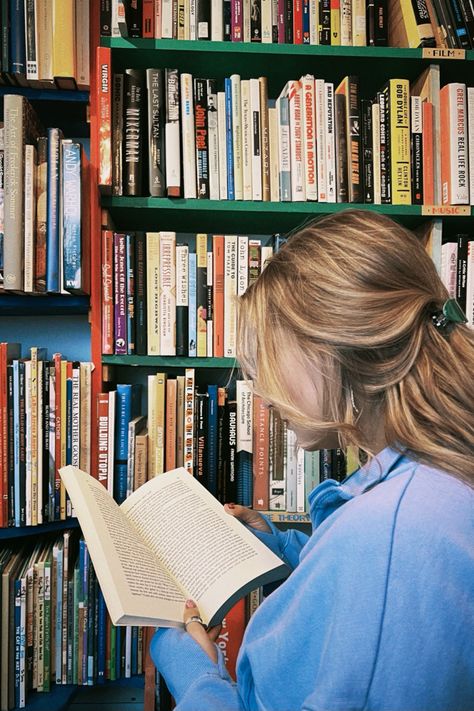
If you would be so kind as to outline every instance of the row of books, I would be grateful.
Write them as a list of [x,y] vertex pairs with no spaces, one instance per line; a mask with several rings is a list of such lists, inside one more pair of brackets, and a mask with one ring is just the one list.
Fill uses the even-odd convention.
[[102,238],[102,341],[104,354],[131,355],[153,355],[195,357],[236,357],[236,300],[258,276],[266,263],[282,240],[278,235],[273,238],[226,235],[178,235],[174,232],[143,232],[115,233],[105,229]]
[[247,42],[348,46],[375,46],[469,48],[474,46],[474,13],[470,0],[419,0],[415,3],[408,0],[342,0],[341,4],[326,0],[222,0],[137,0],[101,0],[100,31],[103,36],[126,36],[137,38]]
[[1,3],[0,22],[0,83],[8,85],[47,89],[84,90],[89,89],[90,79],[90,0],[5,0]]
[[32,692],[49,692],[54,684],[94,685],[142,673],[144,666],[144,627],[116,627],[111,623],[86,544],[76,531],[68,530],[58,536],[12,549],[5,546],[0,553],[0,571],[2,610],[0,625],[2,643],[0,653],[1,709],[25,708]]
[[104,112],[112,118],[111,130],[102,135],[101,185],[115,194],[239,200],[341,202],[387,204],[445,204],[466,205],[474,201],[474,89],[458,82],[439,87],[439,67],[433,64],[411,87],[408,79],[389,79],[373,99],[361,99],[358,76],[347,76],[337,85],[309,74],[287,83],[276,100],[269,100],[266,77],[246,80],[235,74],[224,80],[224,91],[218,91],[218,83],[211,79],[199,79],[173,69],[126,70],[123,74],[114,74],[112,95],[102,95]]
[[[341,481],[347,474],[346,455],[342,450],[324,450],[316,452],[305,452],[297,446],[295,435],[277,413],[252,393],[251,384],[240,379],[225,387],[214,384],[196,385],[195,370],[190,368],[173,379],[163,372],[148,376],[147,388],[148,418],[142,414],[141,385],[118,384],[116,390],[99,394],[97,400],[98,478],[120,504],[147,480],[173,469],[182,466],[222,502],[232,501],[261,510],[307,512],[307,495],[321,481],[329,477]],[[358,463],[351,452],[349,466],[355,469]]]
[[19,95],[7,94],[4,98],[4,124],[0,129],[0,192],[4,199],[0,203],[0,288],[31,293],[57,292],[74,293],[88,292],[89,287],[88,246],[89,242],[88,185],[88,164],[81,142],[64,137],[60,129],[42,127],[32,106],[27,99]]
[[20,343],[0,343],[0,526],[23,526],[64,519],[73,513],[59,476],[59,467],[74,463],[89,473],[91,450],[91,363],[70,362],[55,353],[49,361],[45,349],[32,347],[28,357],[22,359]]

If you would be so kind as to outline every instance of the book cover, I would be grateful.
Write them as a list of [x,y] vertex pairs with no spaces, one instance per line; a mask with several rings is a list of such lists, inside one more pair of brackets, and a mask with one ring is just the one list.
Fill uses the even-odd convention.
[[411,124],[411,158],[412,172],[411,176],[412,184],[412,204],[423,204],[423,108],[421,98],[417,96],[411,96],[410,114]]
[[189,249],[187,244],[178,244],[176,247],[176,356],[187,356],[188,352],[188,322],[189,300],[188,294],[189,288]]
[[160,302],[159,306],[160,320],[160,355],[171,356],[176,355],[176,233],[172,232],[160,232]]

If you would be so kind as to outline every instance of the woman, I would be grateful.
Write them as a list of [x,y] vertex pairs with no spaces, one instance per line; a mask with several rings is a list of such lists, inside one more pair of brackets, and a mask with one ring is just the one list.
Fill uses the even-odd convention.
[[249,622],[238,660],[236,685],[226,675],[222,657],[213,642],[217,630],[206,631],[199,621],[199,610],[189,600],[184,612],[187,631],[159,630],[152,641],[151,655],[176,699],[178,710],[352,711],[373,709],[391,711],[467,711],[474,708],[474,492],[474,408],[473,404],[474,334],[464,325],[463,313],[449,298],[431,260],[415,236],[386,217],[354,210],[326,217],[291,237],[240,301],[238,359],[257,392],[277,409],[306,449],[356,445],[369,455],[368,463],[340,484],[329,479],[318,486],[309,496],[313,532],[310,538],[297,531],[281,532],[259,514],[238,506],[227,506],[228,513],[238,517],[294,569],[288,579],[262,603]]

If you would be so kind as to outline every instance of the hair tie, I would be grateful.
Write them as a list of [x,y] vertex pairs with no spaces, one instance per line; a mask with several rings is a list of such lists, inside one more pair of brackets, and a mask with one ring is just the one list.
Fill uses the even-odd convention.
[[467,319],[462,309],[454,297],[450,299],[446,300],[441,310],[432,313],[431,318],[432,322],[436,329],[444,335],[449,335],[457,324],[467,323]]

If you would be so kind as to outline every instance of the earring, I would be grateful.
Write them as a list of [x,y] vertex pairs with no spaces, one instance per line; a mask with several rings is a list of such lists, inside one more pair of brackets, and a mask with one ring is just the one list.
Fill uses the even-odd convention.
[[357,415],[359,414],[359,410],[356,405],[355,402],[354,393],[351,385],[350,387],[350,397],[353,410],[353,412]]

